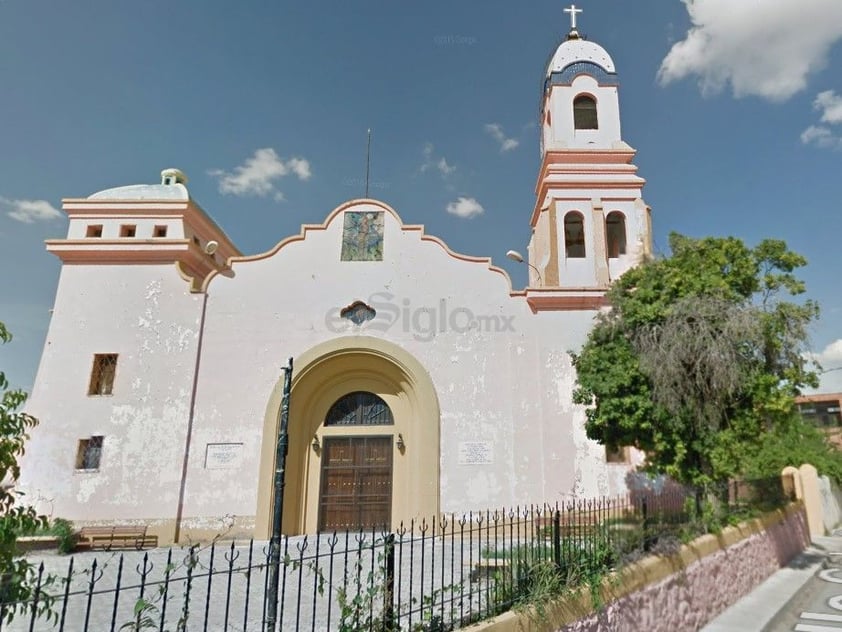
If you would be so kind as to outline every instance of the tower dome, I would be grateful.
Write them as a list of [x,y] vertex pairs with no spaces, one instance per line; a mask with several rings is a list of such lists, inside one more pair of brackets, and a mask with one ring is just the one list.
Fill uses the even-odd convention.
[[598,44],[581,38],[571,33],[557,48],[546,69],[546,77],[550,78],[554,73],[562,73],[571,66],[575,64],[590,65],[596,66],[604,72],[612,74],[616,72],[613,60],[605,49]]

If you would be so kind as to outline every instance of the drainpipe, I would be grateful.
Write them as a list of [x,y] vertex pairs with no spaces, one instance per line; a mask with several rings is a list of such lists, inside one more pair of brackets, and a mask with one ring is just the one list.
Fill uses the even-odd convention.
[[203,339],[208,294],[206,290],[202,294],[202,305],[199,324],[199,329],[193,379],[188,417],[187,429],[180,484],[178,502],[175,520],[174,543],[178,543],[180,538],[188,466],[197,394],[198,380]]

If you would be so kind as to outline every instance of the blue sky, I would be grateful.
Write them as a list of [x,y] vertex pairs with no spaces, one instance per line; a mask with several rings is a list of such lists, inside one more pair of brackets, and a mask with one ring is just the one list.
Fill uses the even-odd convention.
[[[366,129],[373,129],[371,195],[390,203],[407,223],[421,223],[459,252],[489,256],[511,272],[516,288],[526,283],[525,269],[503,257],[508,248],[526,250],[539,160],[537,116],[544,65],[569,26],[563,3],[545,0],[524,3],[493,0],[312,2],[185,0],[130,2],[123,0],[0,0],[0,264],[0,317],[16,335],[0,352],[0,364],[14,384],[30,388],[43,345],[60,267],[42,241],[66,234],[60,200],[120,185],[158,182],[162,168],[174,166],[188,173],[190,193],[246,254],[264,251],[305,223],[318,223],[342,201],[363,195]],[[765,1],[703,0],[580,0],[579,31],[608,50],[618,67],[624,139],[635,148],[646,201],[653,209],[656,247],[664,251],[670,230],[696,236],[733,234],[753,244],[765,237],[782,238],[811,261],[803,275],[823,314],[812,333],[813,348],[826,368],[842,366],[842,304],[838,247],[842,226],[842,5],[838,0]],[[842,371],[825,374],[824,389],[842,390]]]

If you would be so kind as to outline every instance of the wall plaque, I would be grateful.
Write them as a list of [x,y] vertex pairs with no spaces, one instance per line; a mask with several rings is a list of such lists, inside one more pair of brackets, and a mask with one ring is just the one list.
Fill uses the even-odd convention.
[[485,441],[465,441],[458,444],[458,463],[461,465],[469,465],[490,464],[494,463],[492,443]]
[[241,465],[243,443],[209,443],[206,447],[205,469],[235,469]]

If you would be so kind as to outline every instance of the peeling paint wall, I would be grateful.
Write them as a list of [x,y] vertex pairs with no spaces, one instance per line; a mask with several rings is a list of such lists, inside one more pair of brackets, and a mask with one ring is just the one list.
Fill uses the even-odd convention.
[[[75,520],[128,520],[175,516],[183,457],[199,327],[201,296],[190,295],[172,265],[114,266],[65,265],[62,270],[53,313],[38,374],[27,410],[41,421],[34,431],[22,464],[21,487],[49,514]],[[93,359],[95,353],[118,353],[112,395],[88,395]],[[104,436],[100,467],[94,471],[75,470],[78,441],[95,435]]]

